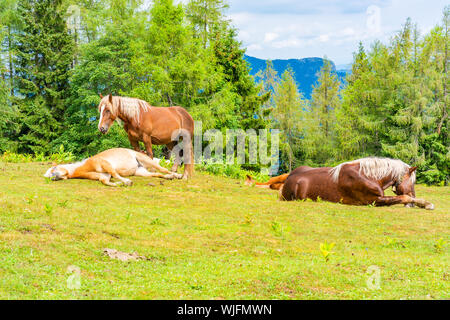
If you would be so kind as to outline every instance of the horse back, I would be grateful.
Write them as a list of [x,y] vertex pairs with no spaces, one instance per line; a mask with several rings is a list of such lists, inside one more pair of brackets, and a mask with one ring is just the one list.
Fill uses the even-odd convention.
[[177,112],[180,117],[182,125],[181,127],[191,133],[191,135],[193,135],[194,129],[194,121],[192,117],[187,111],[187,110],[180,106],[173,106],[175,107],[170,107],[172,108]]
[[320,168],[312,168],[307,166],[303,166],[297,168],[291,172],[286,181],[281,192],[281,198],[287,201],[301,199],[307,199],[307,198],[315,200],[319,197],[324,200],[335,202],[339,201],[340,197],[337,185],[332,179],[330,172],[330,168],[326,167]]

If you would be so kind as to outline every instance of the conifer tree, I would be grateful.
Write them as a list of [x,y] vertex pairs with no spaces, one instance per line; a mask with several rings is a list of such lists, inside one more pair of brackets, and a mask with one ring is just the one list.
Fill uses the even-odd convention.
[[200,41],[193,38],[191,29],[186,25],[184,9],[181,4],[174,5],[173,0],[155,0],[150,11],[151,20],[142,42],[135,46],[135,52],[133,60],[134,68],[138,76],[145,79],[136,90],[136,95],[140,96],[153,104],[166,106],[181,105],[189,109],[201,90],[205,90],[207,86],[206,78],[210,70],[205,50],[202,49]]
[[218,28],[218,26],[224,23],[224,10],[228,8],[229,6],[225,0],[190,0],[187,5],[186,12],[188,19],[193,26],[196,34],[202,41],[204,49],[208,46],[212,31]]
[[232,86],[233,90],[240,98],[236,101],[238,109],[238,115],[241,128],[246,129],[250,128],[255,129],[265,128],[267,125],[266,117],[267,113],[263,113],[262,106],[271,97],[269,92],[259,96],[262,88],[255,83],[254,79],[249,73],[249,68],[248,64],[244,59],[245,49],[241,48],[242,44],[236,39],[237,35],[237,31],[232,26],[226,25],[222,25],[214,34],[213,48],[215,59],[217,66],[222,73],[226,81]]
[[300,112],[304,106],[304,102],[295,81],[293,70],[289,67],[282,75],[279,84],[276,85],[274,93],[274,101],[275,107],[272,112],[274,120],[274,126],[282,131],[282,135],[284,138],[281,142],[282,152],[287,155],[288,165],[286,169],[290,171],[294,168],[295,162],[295,154],[299,151],[300,143]]
[[20,93],[23,98],[17,103],[22,117],[20,134],[21,150],[26,151],[45,152],[49,150],[49,143],[58,135],[66,106],[65,102],[68,95],[69,79],[73,56],[73,42],[67,31],[65,22],[60,11],[61,0],[19,0],[18,14],[23,23],[23,28],[15,35],[15,69]]
[[324,164],[335,157],[335,145],[336,135],[334,126],[335,122],[335,111],[340,107],[339,91],[340,87],[340,83],[331,63],[328,59],[324,59],[324,64],[319,73],[317,83],[314,87],[310,101],[310,105],[304,113],[303,111],[305,122],[305,139],[304,143],[306,156],[317,164]]

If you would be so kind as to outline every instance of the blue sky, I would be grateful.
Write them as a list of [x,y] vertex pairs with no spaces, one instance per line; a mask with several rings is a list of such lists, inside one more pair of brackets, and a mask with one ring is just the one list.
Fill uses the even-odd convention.
[[352,63],[352,54],[356,49],[360,39],[368,47],[376,38],[386,43],[394,33],[399,30],[408,17],[412,18],[422,32],[426,32],[441,21],[443,8],[450,3],[448,0],[331,0],[312,0],[306,1],[284,0],[229,0],[230,7],[227,14],[239,31],[239,38],[247,49],[247,54],[255,57],[267,59],[279,59],[313,57],[321,57],[326,56],[338,65]]

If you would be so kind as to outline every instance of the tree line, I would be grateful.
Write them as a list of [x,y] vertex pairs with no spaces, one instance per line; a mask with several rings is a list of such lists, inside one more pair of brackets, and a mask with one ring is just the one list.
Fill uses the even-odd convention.
[[82,158],[108,148],[120,146],[130,147],[124,131],[117,124],[106,137],[100,137],[97,127],[99,93],[138,97],[158,106],[182,105],[194,118],[203,122],[203,130],[233,128],[251,129],[276,128],[281,130],[281,166],[285,172],[301,164],[330,165],[364,156],[387,156],[401,159],[410,164],[419,166],[420,181],[437,184],[449,183],[450,156],[448,138],[448,38],[449,8],[445,8],[442,22],[425,35],[419,35],[418,27],[409,20],[387,45],[376,41],[368,50],[361,45],[354,55],[352,70],[345,83],[340,83],[329,61],[325,62],[310,100],[304,99],[299,91],[291,69],[278,76],[269,61],[266,70],[253,78],[244,59],[245,50],[237,39],[237,31],[225,15],[228,4],[223,0],[192,0],[184,4],[175,4],[173,0],[155,0],[148,9],[138,0],[3,0],[0,4],[0,153],[8,150],[21,153],[50,153],[60,150],[60,145]]

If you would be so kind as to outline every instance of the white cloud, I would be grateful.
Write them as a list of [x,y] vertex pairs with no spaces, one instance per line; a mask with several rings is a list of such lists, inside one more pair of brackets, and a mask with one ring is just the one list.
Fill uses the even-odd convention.
[[263,42],[267,43],[271,42],[279,37],[280,36],[276,33],[272,32],[267,32],[269,33],[266,33],[264,37],[264,41]]
[[328,42],[330,38],[331,37],[327,34],[323,34],[318,37],[319,42]]
[[290,38],[285,40],[273,42],[272,46],[275,48],[279,49],[288,48],[297,48],[301,46],[302,42],[300,39],[293,37]]
[[239,38],[247,48],[247,54],[262,58],[281,59],[326,56],[338,64],[346,64],[352,62],[352,53],[357,50],[359,40],[368,48],[376,38],[386,43],[395,31],[399,31],[409,15],[417,23],[420,29],[425,30],[439,23],[442,17],[442,11],[448,0],[433,0],[433,5],[421,0],[322,0],[312,1],[277,0],[230,0],[230,18],[239,31]]
[[263,49],[263,47],[259,44],[251,44],[247,46],[247,50],[252,51],[258,51]]

